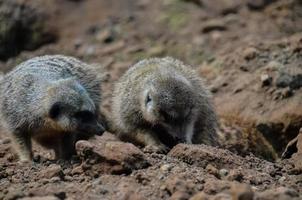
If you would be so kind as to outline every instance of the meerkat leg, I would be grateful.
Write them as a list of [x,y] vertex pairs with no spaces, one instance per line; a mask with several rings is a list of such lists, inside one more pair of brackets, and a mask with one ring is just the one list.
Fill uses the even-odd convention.
[[13,144],[16,150],[18,155],[21,162],[26,162],[32,160],[32,149],[31,138],[29,134],[24,132],[19,131],[15,131],[14,133],[13,131]]
[[68,135],[64,135],[59,141],[58,144],[54,150],[55,151],[55,155],[56,159],[63,159],[65,160],[71,158],[72,155],[75,154],[74,144],[75,142],[74,136],[72,135],[66,134]]
[[186,137],[185,139],[187,144],[192,144],[192,140],[194,133],[194,127],[195,121],[193,121],[189,123],[186,128]]
[[168,147],[163,144],[156,135],[156,134],[150,131],[141,129],[141,130],[136,131],[133,135],[134,139],[139,143],[144,145],[145,146],[144,151],[146,152],[150,152],[165,153],[168,151]]

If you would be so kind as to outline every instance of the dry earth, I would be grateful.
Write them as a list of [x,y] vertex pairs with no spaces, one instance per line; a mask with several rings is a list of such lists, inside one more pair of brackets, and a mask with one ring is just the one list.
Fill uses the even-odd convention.
[[[79,141],[76,145],[77,155],[69,161],[53,161],[53,152],[47,151],[36,145],[34,162],[29,164],[20,164],[11,148],[11,142],[7,135],[0,133],[0,199],[176,199],[180,200],[229,199],[247,200],[252,199],[302,199],[302,133],[298,136],[302,123],[302,4],[301,0],[167,0],[160,1],[142,0],[0,0],[0,69],[5,73],[21,62],[38,55],[51,54],[63,54],[75,56],[89,63],[97,63],[102,65],[110,72],[110,77],[104,86],[104,96],[103,109],[110,113],[110,98],[113,83],[133,64],[139,60],[154,56],[174,56],[192,65],[206,80],[212,92],[220,122],[221,148],[216,148],[203,145],[190,145],[180,144],[174,147],[167,155],[146,153],[129,143],[121,142],[109,133],[88,141]],[[283,151],[285,159],[280,159]]]

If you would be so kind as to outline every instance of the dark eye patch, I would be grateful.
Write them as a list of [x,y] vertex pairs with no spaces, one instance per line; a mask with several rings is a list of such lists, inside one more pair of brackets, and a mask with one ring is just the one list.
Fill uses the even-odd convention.
[[89,111],[81,111],[76,113],[75,114],[75,118],[83,123],[87,123],[91,122],[96,118],[95,114]]
[[49,111],[49,117],[53,119],[59,118],[58,117],[60,114],[62,110],[62,107],[60,102],[56,102],[56,103],[52,105],[50,110]]

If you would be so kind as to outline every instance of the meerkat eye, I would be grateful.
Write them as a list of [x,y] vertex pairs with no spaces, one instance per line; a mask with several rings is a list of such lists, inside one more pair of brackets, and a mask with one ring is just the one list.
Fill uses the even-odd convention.
[[59,118],[57,117],[60,115],[62,107],[61,106],[59,102],[56,102],[56,103],[52,105],[51,109],[49,111],[49,117],[53,119]]
[[147,94],[145,101],[145,103],[146,105],[150,103],[152,100],[149,94]]
[[83,123],[87,123],[92,122],[96,117],[94,116],[96,115],[89,111],[79,111],[81,112],[77,112],[75,115],[75,118],[81,122]]

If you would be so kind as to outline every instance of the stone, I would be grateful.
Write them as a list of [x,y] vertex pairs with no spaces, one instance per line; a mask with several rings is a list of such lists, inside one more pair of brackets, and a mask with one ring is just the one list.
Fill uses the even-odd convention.
[[110,43],[114,41],[116,37],[116,35],[113,29],[112,28],[108,28],[100,32],[96,35],[96,39],[101,42],[106,43]]
[[226,169],[220,169],[219,172],[220,177],[224,177],[228,175],[229,173],[230,172]]
[[235,200],[253,200],[254,196],[254,193],[250,185],[244,184],[233,184],[231,188],[232,199]]
[[211,164],[208,164],[205,169],[206,169],[208,173],[213,175],[217,177],[219,177],[219,173],[218,169]]
[[7,144],[11,143],[11,139],[9,138],[5,138],[0,140],[0,144]]
[[189,200],[209,200],[209,195],[208,195],[203,192],[200,192],[192,196]]
[[38,196],[40,197],[36,196],[34,197],[26,197],[19,199],[22,200],[58,200],[60,199],[54,196]]
[[255,58],[259,53],[257,49],[253,47],[249,47],[245,49],[244,48],[243,55],[244,59],[249,60],[251,60]]
[[261,78],[262,87],[271,85],[273,79],[272,78],[272,77],[267,74],[263,74],[262,73]]
[[264,191],[257,195],[258,197],[257,199],[273,200],[277,199],[288,200],[296,200],[300,199],[298,192],[295,191],[295,190],[285,187],[278,187],[280,188],[271,189]]
[[[101,173],[122,174],[124,173],[127,174],[131,173],[132,170],[137,169],[141,169],[146,167],[150,165],[142,151],[132,144],[118,141],[111,140],[113,137],[103,136],[96,136],[95,139],[88,141],[78,141],[76,144],[76,151],[83,163],[82,167],[87,174],[97,175]],[[106,138],[110,138],[109,140],[105,140]]]
[[64,175],[63,171],[60,165],[56,164],[52,164],[50,165],[49,165],[47,169],[43,170],[41,173],[41,178],[45,178],[50,179],[54,177],[58,177],[62,178]]
[[223,191],[228,190],[231,188],[231,183],[232,182],[228,181],[213,179],[207,179],[204,185],[204,189],[203,191],[207,194],[211,195],[219,193]]
[[36,49],[42,45],[47,43],[54,42],[57,37],[56,31],[52,28],[46,24],[47,15],[40,10],[32,6],[26,1],[11,0],[9,1],[1,1],[0,6],[0,60],[6,60],[11,57],[18,55],[22,50],[32,50]]
[[226,179],[230,181],[240,181],[238,182],[242,181],[243,177],[243,175],[241,171],[242,170],[234,169],[233,170],[232,169],[228,175],[227,175]]
[[251,10],[259,10],[264,8],[271,3],[275,1],[276,0],[248,0],[247,3],[247,7]]
[[302,87],[302,74],[297,74],[293,76],[293,79],[291,83],[290,84],[290,88],[293,89],[300,89],[298,88]]
[[209,20],[205,22],[202,28],[202,32],[204,33],[208,33],[214,31],[225,31],[227,28],[224,23],[223,21],[214,19],[213,20]]
[[281,73],[276,79],[276,86],[280,88],[282,88],[289,87],[291,83],[293,80],[292,76],[286,73]]
[[165,182],[165,186],[167,191],[172,194],[178,191],[178,192],[189,193],[194,193],[196,191],[196,187],[194,183],[192,181],[186,180],[182,177],[178,176],[172,176],[174,177],[169,177]]
[[165,172],[170,171],[173,167],[173,166],[169,164],[165,164],[160,167],[161,171]]
[[277,87],[282,88],[289,87],[291,89],[298,89],[302,87],[302,74],[291,75],[286,73],[280,73],[276,80],[276,85]]
[[171,200],[186,200],[190,198],[190,195],[188,193],[179,191],[176,191],[176,192],[172,194],[172,196],[168,199]]

